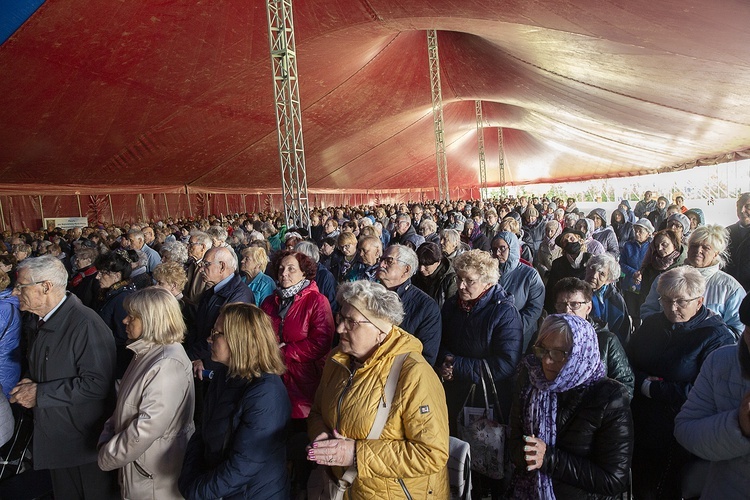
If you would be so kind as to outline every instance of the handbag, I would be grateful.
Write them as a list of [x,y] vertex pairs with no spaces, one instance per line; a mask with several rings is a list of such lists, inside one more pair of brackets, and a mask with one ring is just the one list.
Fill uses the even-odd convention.
[[[471,470],[494,479],[502,479],[504,475],[505,457],[504,457],[508,426],[502,422],[502,414],[496,389],[487,360],[482,360],[482,371],[480,379],[484,398],[484,408],[479,408],[468,406],[473,400],[476,388],[476,383],[472,387],[464,404],[463,411],[459,413],[457,423],[458,437],[469,443],[471,451]],[[494,407],[490,406],[487,387],[489,383]],[[487,376],[488,382],[484,381]]]
[[[336,479],[332,472],[330,467],[318,465],[311,473],[308,482],[308,500],[341,500],[354,481],[357,475],[357,468],[353,465],[348,467],[340,479]],[[370,440],[379,439],[384,427],[391,408],[402,366],[409,353],[399,354],[395,358],[386,381],[384,393],[384,404],[379,405],[374,422],[366,439]]]

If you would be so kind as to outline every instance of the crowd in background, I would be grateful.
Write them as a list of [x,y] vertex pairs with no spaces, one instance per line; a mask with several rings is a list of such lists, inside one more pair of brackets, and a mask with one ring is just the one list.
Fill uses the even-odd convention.
[[[0,384],[16,418],[33,407],[35,426],[33,458],[35,468],[50,469],[57,498],[83,498],[90,486],[99,498],[305,498],[321,469],[350,480],[354,497],[448,498],[448,435],[455,436],[471,387],[494,384],[502,420],[510,424],[506,471],[502,480],[474,475],[475,498],[610,498],[632,488],[638,498],[744,498],[750,487],[750,301],[750,192],[738,196],[737,223],[725,228],[705,220],[702,210],[647,193],[633,208],[626,199],[609,215],[602,207],[583,214],[572,199],[534,197],[312,209],[309,230],[275,212],[4,234],[0,252]],[[53,330],[70,338],[64,348],[90,361],[57,357]],[[394,406],[378,430],[375,407]],[[393,401],[387,401],[386,386],[391,375],[399,381]],[[107,332],[106,341],[84,336],[80,330]],[[63,420],[71,426],[66,432],[47,432]]]

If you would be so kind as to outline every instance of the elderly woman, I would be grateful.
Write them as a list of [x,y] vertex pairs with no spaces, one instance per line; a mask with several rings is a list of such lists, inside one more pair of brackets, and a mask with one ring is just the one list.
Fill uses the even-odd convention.
[[371,281],[375,281],[377,272],[379,267],[380,258],[383,253],[382,243],[379,237],[375,236],[361,236],[357,244],[357,255],[344,281],[355,281],[363,279]]
[[441,232],[440,241],[440,245],[444,256],[452,263],[457,257],[468,250],[468,245],[461,242],[460,233],[454,229],[445,229]]
[[439,244],[440,238],[439,234],[437,232],[437,225],[434,220],[428,219],[423,219],[419,225],[419,233],[425,240],[425,242],[429,242]]
[[633,225],[635,221],[629,221],[626,209],[621,206],[612,212],[610,219],[610,226],[615,233],[621,252],[625,243],[633,238],[634,229]]
[[534,260],[534,266],[545,284],[553,261],[562,255],[562,249],[555,244],[556,238],[562,234],[562,227],[560,223],[554,219],[546,223],[544,237]]
[[517,236],[520,246],[520,257],[522,262],[529,265],[533,265],[533,255],[531,246],[524,240],[525,234],[522,228],[519,220],[512,215],[518,216],[517,212],[513,211],[510,215],[503,219],[500,223],[500,230],[503,231],[510,232]]
[[194,391],[192,365],[181,345],[186,328],[176,299],[167,290],[151,287],[137,292],[127,297],[124,305],[127,312],[124,322],[130,343],[126,347],[136,354],[120,384],[114,415],[106,422],[100,441],[98,461],[99,467],[106,471],[118,469],[122,498],[157,499],[182,498],[176,486],[188,441],[193,433]]
[[595,255],[601,254],[606,252],[606,249],[604,245],[593,237],[593,233],[595,229],[595,222],[590,218],[581,218],[571,227],[573,227],[584,234],[584,240],[588,253]]
[[545,308],[550,314],[555,312],[551,290],[558,281],[567,277],[575,277],[581,279],[585,279],[585,265],[592,256],[587,251],[587,247],[585,243],[585,234],[578,230],[566,227],[556,239],[555,244],[562,249],[562,256],[554,260],[552,264],[546,285]]
[[665,271],[683,264],[686,257],[687,250],[687,246],[682,244],[674,231],[668,230],[663,230],[655,233],[643,259],[640,271],[640,282],[637,275],[634,276],[634,283],[639,289],[641,307],[658,276]]
[[533,268],[520,262],[520,244],[518,238],[510,232],[501,231],[493,239],[491,245],[491,253],[498,262],[500,276],[499,283],[505,291],[513,297],[514,303],[521,316],[523,327],[523,352],[528,346],[531,338],[537,329],[537,323],[543,311],[545,292],[545,288],[539,273]]
[[13,290],[10,286],[10,279],[5,271],[0,270],[0,386],[3,392],[0,396],[8,399],[10,390],[14,388],[20,379],[21,365],[20,367],[21,357],[20,343],[22,322],[19,307],[19,297],[12,295]]
[[[441,345],[438,356],[438,372],[443,378],[449,412],[449,422],[452,435],[456,435],[458,414],[461,410],[473,384],[481,384],[482,365],[486,360],[492,374],[492,380],[497,390],[500,406],[506,422],[510,406],[511,381],[521,356],[523,340],[523,323],[512,299],[498,283],[500,277],[497,262],[489,253],[474,249],[458,257],[454,264],[457,274],[458,294],[443,306],[442,313],[443,328]],[[490,481],[490,487],[496,495],[500,485],[495,481]],[[477,484],[484,479],[477,474]],[[481,406],[477,400],[472,406]]]
[[267,268],[269,260],[265,250],[259,247],[246,247],[242,252],[241,268],[240,269],[243,281],[247,283],[254,296],[256,305],[260,306],[265,298],[271,295],[276,287],[273,279],[263,272]]
[[111,330],[115,340],[117,356],[115,379],[122,378],[133,356],[133,352],[126,348],[128,338],[124,324],[127,313],[123,304],[126,298],[136,291],[136,287],[130,280],[132,268],[129,258],[124,250],[118,250],[101,257],[97,265],[98,272],[97,277],[100,289],[97,310],[100,316]]
[[510,452],[515,468],[513,498],[611,498],[627,490],[633,446],[633,424],[629,407],[628,393],[623,385],[605,376],[605,369],[600,358],[596,334],[593,327],[584,319],[571,315],[555,314],[544,320],[532,353],[524,357],[513,397],[513,408],[511,418]]
[[188,260],[188,252],[186,244],[176,241],[165,242],[161,247],[160,254],[163,262],[176,262],[182,265],[186,265]]
[[593,288],[592,307],[592,316],[607,324],[609,330],[616,335],[623,345],[627,345],[631,333],[632,323],[623,296],[615,285],[620,276],[621,269],[619,264],[612,255],[607,253],[593,256],[587,261],[585,279]]
[[[739,318],[739,306],[746,293],[743,287],[735,278],[720,270],[726,264],[726,250],[728,243],[728,231],[719,225],[705,225],[698,228],[692,233],[689,239],[685,264],[696,268],[706,281],[704,299],[706,307],[722,317],[724,321],[732,330],[737,340],[745,328]],[[662,307],[658,299],[659,295],[657,289],[659,279],[657,277],[641,309],[641,318],[661,311]]]
[[179,490],[186,499],[263,499],[286,500],[290,497],[287,481],[285,432],[290,416],[290,402],[280,377],[285,369],[273,329],[266,314],[252,304],[233,303],[223,307],[210,336],[211,359],[223,365],[211,381],[204,403],[203,422],[189,442],[179,480]]
[[331,270],[337,283],[345,281],[347,274],[353,265],[357,255],[357,238],[352,232],[343,232],[338,236],[337,243],[337,248],[340,253],[340,258],[336,259],[332,262]]
[[95,308],[97,298],[99,291],[99,283],[97,279],[97,270],[95,262],[99,254],[97,248],[81,245],[75,250],[75,255],[78,271],[71,278],[68,284],[68,290],[79,298],[84,305],[91,308]]
[[680,498],[680,471],[690,456],[673,438],[674,420],[698,375],[702,364],[710,353],[723,345],[733,344],[736,340],[724,321],[706,307],[707,283],[700,270],[690,266],[679,266],[660,275],[656,289],[663,311],[644,317],[642,325],[632,337],[626,349],[636,378],[635,385],[636,392],[632,404],[636,438],[633,471],[635,494],[647,498]]
[[594,224],[594,228],[591,235],[595,240],[601,243],[604,248],[606,253],[609,253],[619,260],[620,246],[614,228],[607,226],[605,209],[597,208],[588,213],[588,219],[593,220]]
[[642,302],[641,288],[642,278],[641,267],[649,249],[654,228],[648,219],[642,218],[632,225],[633,236],[621,247],[620,262],[621,269],[623,276],[620,285],[627,308],[633,322],[633,327],[637,328],[640,324],[640,306]]
[[287,388],[292,405],[292,415],[294,430],[303,431],[320,379],[325,357],[331,348],[334,330],[334,324],[330,303],[318,290],[315,280],[317,267],[310,257],[299,252],[282,251],[275,258],[279,285],[273,294],[267,297],[260,307],[270,316],[274,330],[277,334],[283,360],[288,370],[283,376],[284,384]]
[[676,213],[669,216],[666,221],[666,229],[670,229],[675,232],[682,243],[686,244],[691,231],[690,226],[690,219],[681,213]]
[[423,291],[437,302],[440,309],[446,301],[455,295],[457,291],[456,274],[451,262],[443,254],[439,245],[435,243],[428,242],[420,246],[416,253],[419,264],[418,272],[413,275],[412,282],[416,287]]
[[[449,487],[447,466],[449,443],[445,401],[440,383],[434,371],[421,355],[422,347],[416,338],[396,326],[402,321],[404,312],[397,294],[376,283],[357,281],[341,285],[336,299],[341,305],[337,329],[342,341],[326,362],[321,383],[308,421],[308,433],[312,442],[307,458],[329,468],[336,478],[340,478],[348,467],[354,466],[357,473],[349,492],[351,498],[364,499],[399,498],[449,498]],[[381,405],[387,379],[393,364],[400,355],[405,355],[399,374],[395,399],[388,404],[392,407],[378,439],[368,438],[376,410]]]

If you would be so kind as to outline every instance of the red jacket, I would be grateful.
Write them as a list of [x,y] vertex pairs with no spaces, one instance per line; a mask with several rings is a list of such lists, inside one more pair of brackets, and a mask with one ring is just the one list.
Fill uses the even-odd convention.
[[331,348],[335,327],[330,304],[325,296],[320,293],[315,282],[312,283],[298,293],[289,309],[283,322],[278,314],[280,299],[276,292],[269,296],[262,302],[261,309],[269,315],[280,343],[285,344],[281,349],[287,372],[281,377],[287,389],[292,406],[292,418],[307,418],[322,374],[325,358]]

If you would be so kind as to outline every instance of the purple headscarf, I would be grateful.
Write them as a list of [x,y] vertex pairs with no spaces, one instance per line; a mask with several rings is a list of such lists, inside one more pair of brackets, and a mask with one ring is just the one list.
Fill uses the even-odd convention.
[[[554,380],[548,381],[543,372],[541,362],[535,355],[528,355],[523,358],[523,362],[528,371],[530,384],[523,390],[522,397],[523,431],[525,435],[533,435],[545,442],[548,447],[555,447],[557,434],[556,423],[558,407],[557,402],[558,394],[578,387],[586,387],[605,377],[606,371],[601,361],[596,333],[593,327],[588,321],[572,315],[556,314],[550,316],[563,318],[571,329],[573,342],[570,353],[565,364]],[[522,475],[517,486],[517,492],[523,492],[523,498],[536,498],[548,500],[555,498],[550,477],[536,469],[534,474]]]

